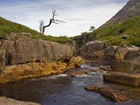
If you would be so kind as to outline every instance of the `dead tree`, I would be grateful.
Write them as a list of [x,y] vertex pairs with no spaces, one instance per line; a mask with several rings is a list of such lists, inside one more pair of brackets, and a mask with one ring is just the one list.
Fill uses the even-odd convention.
[[40,23],[39,27],[40,33],[42,33],[44,24],[44,22],[45,21],[41,20],[38,22]]
[[66,22],[56,19],[53,18],[57,15],[59,14],[56,14],[56,10],[52,10],[52,14],[53,14],[52,18],[50,18],[49,24],[42,27],[42,35],[44,35],[45,29],[45,28],[50,26],[52,23],[59,24],[59,22],[61,22],[65,23]]

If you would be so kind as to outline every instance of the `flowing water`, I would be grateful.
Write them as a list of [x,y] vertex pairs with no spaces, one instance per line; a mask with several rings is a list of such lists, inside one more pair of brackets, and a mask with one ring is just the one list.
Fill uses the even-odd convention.
[[[131,101],[126,102],[122,103],[113,102],[107,98],[106,98],[99,94],[98,93],[86,91],[84,88],[86,86],[92,85],[101,86],[105,86],[110,85],[112,84],[104,83],[103,80],[102,76],[104,73],[105,72],[101,73],[97,73],[85,74],[80,76],[72,77],[74,78],[69,77],[65,74],[58,75],[52,76],[41,77],[29,79],[22,81],[11,83],[0,84],[0,96],[5,96],[11,98],[18,99],[16,100],[28,101],[37,102],[41,104],[42,105],[140,105],[140,102],[131,100]],[[83,68],[95,68],[101,65],[108,65],[108,63],[104,62],[90,62],[80,66]]]

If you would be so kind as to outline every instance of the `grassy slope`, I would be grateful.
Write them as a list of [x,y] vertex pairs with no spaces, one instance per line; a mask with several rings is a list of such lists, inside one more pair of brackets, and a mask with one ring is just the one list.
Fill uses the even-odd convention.
[[[95,35],[96,37],[96,39],[101,40],[105,40],[103,41],[109,42],[116,45],[121,45],[126,43],[127,44],[133,44],[139,46],[140,46],[140,16],[136,16],[136,17],[131,18],[121,23],[110,26],[95,30],[92,35]],[[121,36],[123,35],[127,35],[131,36],[127,39],[122,39]]]
[[[140,16],[136,16],[136,17],[131,18],[125,21],[111,26],[100,28],[96,30],[91,33],[85,33],[79,36],[73,38],[77,41],[77,42],[80,46],[81,45],[88,41],[95,40],[101,40],[105,41],[114,45],[120,45],[120,46],[124,44],[140,46]],[[122,35],[129,35],[130,37],[126,39],[121,38]]]
[[13,33],[28,32],[32,34],[32,38],[35,39],[43,38],[44,40],[48,40],[57,42],[62,43],[72,42],[73,40],[70,38],[64,37],[60,37],[46,36],[43,37],[39,36],[39,32],[38,32],[27,27],[20,24],[18,24],[14,22],[9,21],[1,17],[0,18],[0,37],[4,38],[7,34]]

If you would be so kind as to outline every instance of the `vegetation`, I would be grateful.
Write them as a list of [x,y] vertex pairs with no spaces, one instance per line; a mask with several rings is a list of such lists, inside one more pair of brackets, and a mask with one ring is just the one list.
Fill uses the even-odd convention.
[[[129,45],[134,44],[132,45],[140,46],[140,16],[136,16],[134,17],[129,19],[125,21],[111,26],[100,28],[96,30],[91,33],[85,33],[84,36],[87,36],[83,38],[83,34],[79,36],[74,38],[76,40],[80,43],[78,44],[84,44],[80,42],[80,39],[82,39],[82,37],[85,42],[92,40],[100,40],[105,41],[112,44],[116,45],[120,45],[120,46],[124,44],[128,44]],[[123,37],[123,36],[127,36],[128,37]]]
[[32,34],[32,38],[35,39],[42,39],[56,42],[63,43],[67,43],[67,42],[71,43],[73,41],[72,38],[64,37],[65,36],[60,37],[46,36],[44,36],[42,37],[39,32],[38,32],[27,27],[20,24],[15,23],[7,20],[1,17],[0,18],[0,36],[1,38],[5,38],[7,34],[14,33],[27,32]]

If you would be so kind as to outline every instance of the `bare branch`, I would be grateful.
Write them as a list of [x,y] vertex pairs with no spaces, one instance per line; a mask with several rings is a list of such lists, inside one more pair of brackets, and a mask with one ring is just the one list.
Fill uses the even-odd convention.
[[65,23],[66,22],[56,19],[53,18],[57,15],[59,14],[56,14],[56,9],[52,10],[52,18],[50,18],[49,24],[44,26],[43,25],[42,34],[44,34],[45,30],[45,28],[50,26],[52,23],[57,24],[59,24],[59,22]]

